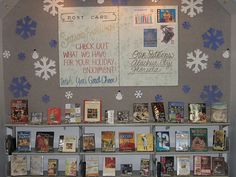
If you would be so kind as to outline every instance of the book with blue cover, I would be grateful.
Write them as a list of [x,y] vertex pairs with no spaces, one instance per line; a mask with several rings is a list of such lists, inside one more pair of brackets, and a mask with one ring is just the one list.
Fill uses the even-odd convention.
[[168,131],[157,131],[156,134],[156,151],[169,151],[170,149],[170,136]]
[[20,152],[24,152],[31,151],[31,132],[29,131],[18,131],[17,134],[17,151]]
[[184,102],[168,102],[168,117],[170,122],[175,122],[179,123],[184,122]]

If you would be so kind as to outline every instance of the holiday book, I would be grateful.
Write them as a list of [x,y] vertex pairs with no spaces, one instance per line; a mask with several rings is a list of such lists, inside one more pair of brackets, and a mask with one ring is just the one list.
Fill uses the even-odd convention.
[[31,132],[29,131],[18,131],[17,134],[17,151],[20,152],[25,152],[29,151],[27,152],[31,151]]
[[17,99],[15,100],[11,100],[10,106],[11,116],[11,123],[15,123],[24,124],[28,123],[29,116],[28,113],[28,100],[21,99]]
[[168,114],[169,122],[175,122],[180,123],[184,122],[184,102],[168,102]]
[[156,134],[156,151],[169,151],[170,149],[170,139],[169,132],[167,131],[157,131]]
[[101,150],[104,152],[114,152],[116,150],[115,141],[115,131],[102,131],[101,134]]
[[153,143],[154,145],[153,138],[153,134],[151,133],[139,133],[135,136],[137,136],[137,151],[153,151],[154,148],[153,145],[154,147]]
[[193,151],[208,151],[208,132],[207,128],[190,128],[190,150]]
[[37,152],[48,152],[53,151],[54,136],[54,132],[36,132],[36,140],[35,147]]
[[119,150],[122,151],[135,151],[135,141],[134,132],[119,132]]

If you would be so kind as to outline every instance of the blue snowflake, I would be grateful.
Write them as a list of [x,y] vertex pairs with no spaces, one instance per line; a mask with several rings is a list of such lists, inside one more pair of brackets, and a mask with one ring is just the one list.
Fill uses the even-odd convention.
[[213,50],[217,50],[220,46],[224,44],[224,40],[223,33],[221,30],[217,30],[212,28],[208,28],[210,29],[205,33],[202,36],[204,43],[204,47],[209,48],[211,48]]
[[112,0],[112,4],[115,5],[127,5],[128,1],[129,0]]
[[223,94],[219,88],[217,88],[219,87],[215,85],[209,86],[210,85],[205,85],[203,88],[202,93],[201,91],[200,97],[207,105],[211,105],[212,103],[219,102],[221,98],[223,95]]
[[183,85],[182,87],[182,91],[186,94],[190,92],[191,88],[189,85]]
[[156,95],[155,98],[156,102],[160,102],[163,101],[162,95]]
[[46,103],[50,102],[50,96],[49,96],[45,94],[46,95],[42,96],[42,100],[45,104]]
[[20,76],[22,77],[17,77],[13,78],[11,83],[9,87],[9,90],[13,93],[14,97],[18,98],[21,97],[26,97],[28,94],[31,87],[31,86],[25,77],[26,76]]
[[52,48],[56,48],[58,43],[57,42],[57,41],[53,39],[49,42],[49,46]]
[[18,52],[18,59],[22,61],[25,60],[26,56],[24,52],[20,52],[19,54]]
[[36,33],[36,31],[37,23],[34,21],[28,16],[27,16],[22,19],[17,20],[16,29],[16,33],[22,37],[24,39],[26,39],[35,35]]
[[222,66],[222,62],[217,60],[217,61],[214,62],[214,68],[216,69],[220,69],[224,66]]
[[183,28],[188,30],[189,28],[190,30],[191,26],[190,22],[186,21],[185,20],[182,24]]

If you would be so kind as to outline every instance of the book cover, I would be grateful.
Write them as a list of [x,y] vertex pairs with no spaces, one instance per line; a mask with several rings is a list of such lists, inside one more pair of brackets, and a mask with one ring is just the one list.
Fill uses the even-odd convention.
[[27,156],[25,155],[12,155],[11,158],[11,176],[16,176],[27,175]]
[[161,156],[160,159],[160,161],[162,165],[161,171],[164,176],[173,176],[175,172],[174,169],[174,156]]
[[43,122],[43,112],[31,112],[30,123],[31,124],[37,124],[35,125],[39,124],[42,124]]
[[99,161],[98,157],[94,156],[87,156],[86,159],[86,177],[97,176],[99,176]]
[[211,108],[211,122],[215,122],[220,123],[228,122],[227,108],[227,104],[226,103],[218,102],[219,103],[214,103],[212,104],[210,110]]
[[151,133],[144,133],[140,134],[137,134],[137,151],[153,151],[154,148],[153,147],[154,142],[153,141],[153,134]]
[[52,124],[60,124],[61,122],[61,108],[48,108],[48,112],[46,113],[48,113],[47,117],[47,121],[49,125]]
[[207,151],[208,149],[208,132],[207,128],[190,128],[190,150],[193,151]]
[[149,103],[134,103],[133,106],[133,121],[136,122],[148,122],[149,120],[148,104]]
[[105,122],[108,124],[114,124],[115,120],[115,111],[113,110],[105,110]]
[[140,175],[143,176],[149,176],[150,172],[150,160],[148,159],[142,158],[140,162]]
[[169,151],[170,149],[170,139],[169,132],[167,131],[157,131],[156,134],[156,151]]
[[224,157],[212,157],[212,175],[220,175],[218,176],[226,175],[227,167]]
[[95,134],[93,133],[86,133],[82,135],[82,147],[83,151],[95,151]]
[[133,165],[131,164],[121,164],[121,169],[120,167],[121,171],[121,176],[132,176],[133,172]]
[[226,150],[226,131],[222,129],[220,130],[214,130],[213,133],[213,150],[217,150],[222,151]]
[[60,135],[59,137],[58,146],[58,152],[63,152],[64,140],[64,135]]
[[101,147],[102,151],[107,152],[114,152],[116,150],[115,141],[115,131],[102,131],[101,134]]
[[170,122],[175,122],[180,123],[184,122],[184,102],[168,102],[168,117]]
[[104,157],[103,166],[103,176],[115,176],[116,174],[116,158],[114,157]]
[[28,113],[28,100],[21,99],[17,99],[15,100],[11,100],[10,106],[11,116],[11,123],[20,123],[25,124],[23,123],[28,123],[29,116]]
[[35,147],[37,152],[46,152],[53,151],[54,136],[54,132],[36,132],[36,140]]
[[68,103],[66,104],[65,105],[65,123],[70,123],[68,124],[73,123],[71,124],[76,123],[80,123],[82,118],[81,117],[81,107],[79,103]]
[[62,152],[76,152],[77,142],[77,137],[75,136],[64,136],[63,148]]
[[43,175],[43,156],[37,155],[33,155],[35,156],[30,156],[30,175]]
[[205,123],[207,122],[206,109],[206,104],[204,103],[192,103],[188,104],[189,117],[189,121],[193,123]]
[[176,151],[188,151],[189,149],[189,144],[190,146],[189,140],[190,138],[189,131],[181,130],[177,130],[175,133],[175,137]]
[[188,176],[190,175],[191,163],[190,156],[178,156],[176,157],[177,165],[177,176]]
[[165,122],[166,120],[165,114],[164,103],[162,102],[152,102],[151,105],[153,116],[156,122]]
[[119,150],[122,151],[135,151],[135,141],[134,132],[119,132]]
[[121,111],[117,111],[117,122],[120,123],[128,123],[129,119],[129,111],[127,110],[119,110]]
[[65,176],[76,176],[77,174],[77,159],[75,158],[67,158],[65,161]]
[[20,152],[25,152],[29,151],[27,152],[31,151],[31,132],[29,131],[18,131],[17,134],[17,151]]
[[211,174],[211,156],[193,156],[193,171],[194,175],[203,176],[210,176]]
[[58,174],[58,159],[48,159],[48,176],[57,176]]

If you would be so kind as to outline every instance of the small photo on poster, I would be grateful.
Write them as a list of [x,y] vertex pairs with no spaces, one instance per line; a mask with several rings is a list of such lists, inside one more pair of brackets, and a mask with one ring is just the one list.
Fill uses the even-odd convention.
[[144,29],[144,47],[157,47],[157,29]]
[[176,22],[176,9],[157,9],[157,23],[167,23]]
[[160,35],[161,43],[164,44],[173,44],[171,45],[175,44],[174,35],[175,37],[175,30],[174,26],[168,25],[161,25],[160,29],[161,33]]

